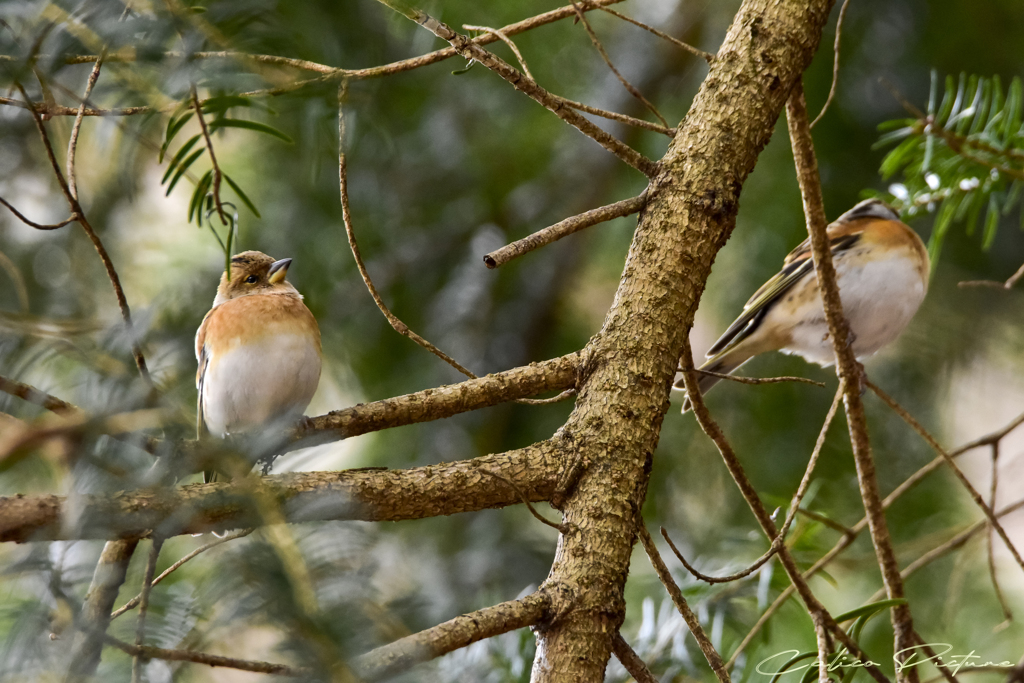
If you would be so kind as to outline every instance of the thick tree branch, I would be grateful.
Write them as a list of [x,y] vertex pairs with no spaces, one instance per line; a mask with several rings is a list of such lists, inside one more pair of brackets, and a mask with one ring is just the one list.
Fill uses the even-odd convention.
[[[803,202],[816,272],[831,340],[835,351],[837,372],[844,389],[844,402],[860,489],[875,550],[889,599],[895,600],[904,598],[903,584],[889,534],[876,475],[861,395],[863,370],[853,352],[848,324],[844,316],[826,229],[827,225],[802,84],[798,80],[787,103],[787,121]],[[913,622],[909,607],[905,602],[892,607],[891,618],[895,633],[895,650],[900,653],[913,647]],[[897,678],[915,683],[918,679],[916,668],[897,668]]]
[[545,619],[552,604],[552,598],[543,589],[524,598],[503,603],[460,616],[421,632],[406,637],[357,657],[352,663],[352,668],[360,679],[366,681],[376,681],[392,677],[419,663],[427,661],[484,639],[536,624]]
[[[254,483],[249,480],[230,483],[196,484],[178,488],[79,496],[70,499],[55,495],[0,498],[0,542],[19,542],[82,539],[137,539],[155,532],[166,537],[263,525],[265,519],[258,506],[259,499],[275,501],[288,523],[333,520],[392,521],[425,518],[520,504],[522,495],[532,502],[548,500],[555,489],[561,450],[556,443],[548,441],[515,451],[455,462],[403,470],[374,469],[277,475],[261,478],[256,484],[259,495],[252,495]],[[516,485],[516,490],[482,471],[498,472]]]

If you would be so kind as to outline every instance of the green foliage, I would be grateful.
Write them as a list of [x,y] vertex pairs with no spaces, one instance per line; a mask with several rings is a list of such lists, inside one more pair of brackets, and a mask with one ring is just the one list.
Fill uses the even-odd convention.
[[[964,224],[967,236],[974,235],[984,210],[981,240],[982,248],[988,250],[995,240],[1001,216],[1010,214],[1019,204],[1024,177],[1024,97],[1021,79],[1015,76],[1004,90],[999,75],[989,78],[961,73],[959,80],[947,75],[940,103],[937,74],[933,72],[927,113],[916,112],[914,117],[888,121],[878,126],[882,133],[875,148],[898,143],[883,159],[880,170],[884,180],[902,172],[901,182],[890,186],[890,201],[903,213],[912,217],[925,209],[935,216],[929,247],[933,267],[936,263],[951,225]],[[1021,219],[1024,228],[1024,211],[1020,211]]]

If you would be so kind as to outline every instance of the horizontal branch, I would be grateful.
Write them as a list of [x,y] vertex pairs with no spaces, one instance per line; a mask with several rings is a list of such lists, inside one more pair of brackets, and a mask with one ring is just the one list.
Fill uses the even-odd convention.
[[647,202],[646,191],[638,196],[584,212],[561,221],[485,255],[483,259],[488,268],[496,268],[524,254],[561,239],[569,235],[602,222],[629,215],[640,211]]
[[[230,51],[186,53],[176,52],[164,53],[165,57],[186,57],[190,59],[232,59],[293,68],[318,73],[322,76],[298,82],[299,87],[334,79],[364,80],[392,75],[441,62],[459,54],[455,48],[449,47],[423,55],[378,66],[359,69],[344,69],[299,59],[270,55],[253,54]],[[497,29],[508,37],[566,18],[576,16],[574,6],[567,5]],[[25,108],[32,106],[42,116],[78,116],[79,108],[40,102],[30,105],[23,101],[0,96],[0,104]],[[165,107],[142,106],[106,109],[85,107],[83,116],[130,116],[156,111],[173,111],[180,103],[176,102]],[[108,54],[103,60],[107,62],[131,62],[137,60],[136,52],[132,50]],[[98,59],[98,55],[69,55],[64,58],[66,64],[92,63]],[[581,10],[589,11],[617,3],[623,0],[590,0]],[[471,39],[475,45],[486,45],[500,40],[495,34],[484,34]],[[275,95],[294,90],[290,85],[252,93],[248,95]],[[10,55],[0,55],[0,60],[15,61]]]
[[296,439],[329,435],[340,439],[394,427],[442,419],[462,413],[551,391],[561,391],[575,386],[580,354],[574,353],[568,355],[453,384],[366,404],[361,404],[309,419],[293,434]]
[[57,414],[66,415],[80,413],[81,411],[78,407],[29,385],[0,375],[0,391],[37,405]]
[[357,676],[363,681],[375,681],[389,678],[419,663],[427,661],[484,639],[536,624],[544,619],[552,604],[552,599],[543,589],[522,599],[510,601],[460,616],[431,628],[378,648],[354,659],[352,665]]
[[[0,497],[0,543],[84,539],[129,539],[145,537],[156,531],[164,537],[260,526],[265,518],[256,507],[257,500],[275,500],[289,523],[334,520],[391,521],[427,518],[518,504],[525,499],[534,502],[548,500],[555,489],[559,468],[559,449],[553,442],[542,442],[523,449],[461,461],[402,470],[388,470],[384,468],[275,475],[226,483],[195,484],[182,487],[67,497],[53,495]],[[518,488],[514,489],[480,470],[499,472]]]

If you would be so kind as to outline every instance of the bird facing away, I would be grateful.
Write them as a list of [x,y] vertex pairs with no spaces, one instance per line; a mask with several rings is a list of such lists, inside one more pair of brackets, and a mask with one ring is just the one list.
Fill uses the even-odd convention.
[[[316,390],[321,372],[321,338],[316,320],[304,303],[302,295],[285,279],[292,259],[277,260],[259,251],[247,251],[234,256],[231,261],[230,276],[223,274],[211,309],[204,318],[196,334],[198,409],[198,430],[201,436],[205,428],[219,437],[257,432],[264,428],[284,425],[302,415]],[[212,481],[211,472],[206,472],[206,481]]]
[[[850,326],[853,351],[859,360],[869,356],[897,338],[909,323],[926,295],[929,273],[929,258],[923,242],[911,228],[900,221],[897,212],[880,200],[870,199],[860,202],[827,227],[827,231],[844,314]],[[835,358],[812,259],[809,240],[805,240],[786,257],[782,270],[759,288],[745,305],[741,314],[707,352],[708,360],[699,369],[729,375],[755,355],[771,351],[794,354],[824,366],[834,364]],[[702,395],[721,380],[717,377],[702,374],[697,381]],[[675,383],[674,389],[685,390],[681,379]],[[689,407],[688,399],[683,406],[684,413]]]

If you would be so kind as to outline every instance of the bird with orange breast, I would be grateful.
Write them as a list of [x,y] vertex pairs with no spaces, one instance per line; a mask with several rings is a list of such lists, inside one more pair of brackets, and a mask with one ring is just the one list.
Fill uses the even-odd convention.
[[[896,339],[910,322],[926,295],[929,275],[929,258],[924,244],[912,229],[900,221],[897,213],[881,200],[869,199],[860,202],[829,225],[827,230],[844,314],[849,324],[853,350],[858,359],[869,356]],[[707,361],[698,369],[729,375],[754,356],[771,351],[798,355],[811,362],[826,366],[833,364],[835,360],[808,239],[786,256],[782,270],[758,289],[744,307],[741,314],[707,352]],[[703,395],[722,379],[711,375],[700,375],[697,385]],[[681,378],[673,389],[684,390]],[[689,409],[688,399],[683,405],[683,413]]]
[[[285,279],[292,259],[277,260],[259,251],[246,251],[231,258],[230,272],[222,275],[213,306],[204,318],[196,334],[198,409],[197,425],[201,437],[204,430],[221,437],[257,433],[273,427],[283,427],[301,416],[315,393],[321,372],[322,354],[320,332],[315,318],[303,302],[303,296]],[[206,482],[216,479],[214,473],[206,472]]]

